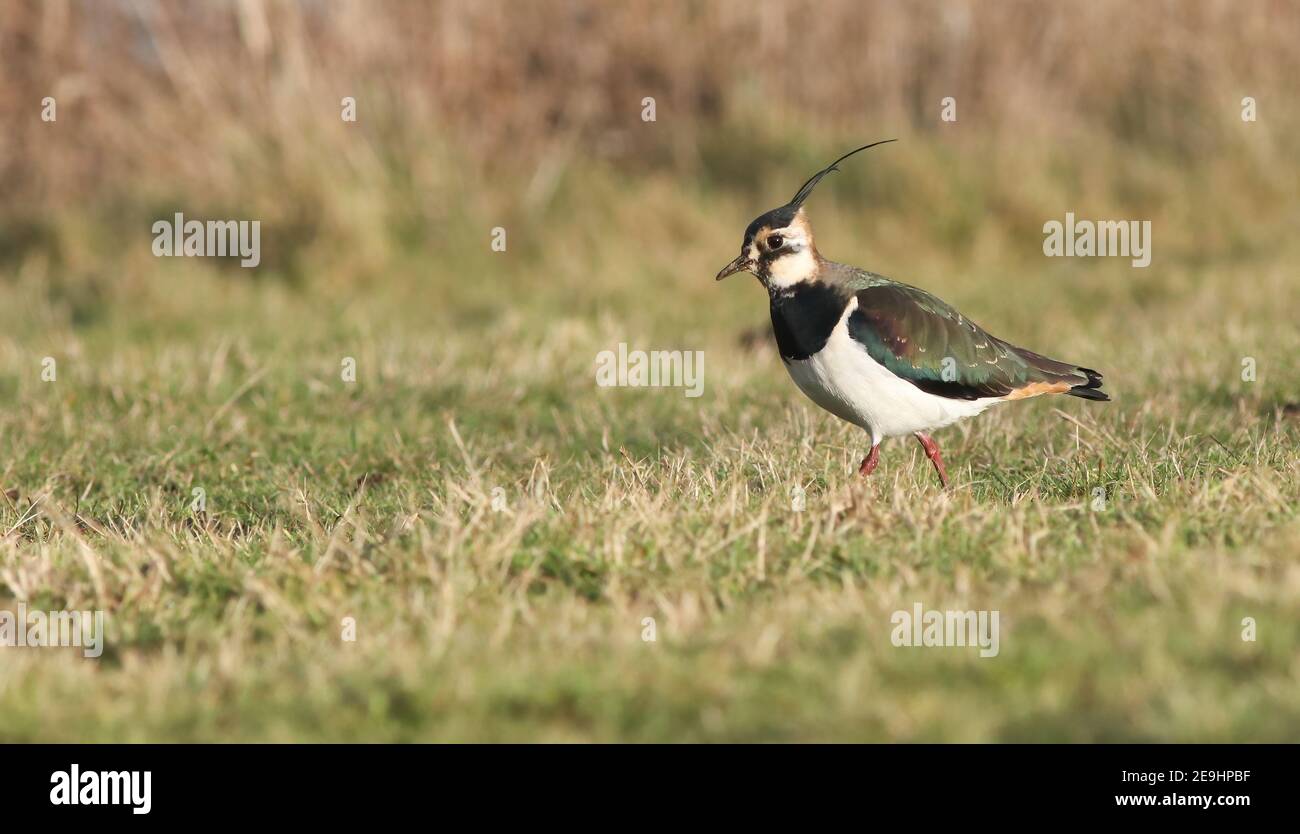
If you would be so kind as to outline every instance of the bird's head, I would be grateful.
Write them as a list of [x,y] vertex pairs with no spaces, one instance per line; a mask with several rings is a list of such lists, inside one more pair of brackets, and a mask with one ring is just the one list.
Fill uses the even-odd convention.
[[836,170],[839,163],[856,153],[879,144],[895,141],[891,138],[852,150],[812,176],[799,190],[789,203],[764,213],[751,222],[745,232],[739,256],[717,274],[716,281],[746,270],[753,274],[769,289],[780,289],[814,277],[818,271],[820,258],[815,247],[812,230],[802,204],[823,177]]

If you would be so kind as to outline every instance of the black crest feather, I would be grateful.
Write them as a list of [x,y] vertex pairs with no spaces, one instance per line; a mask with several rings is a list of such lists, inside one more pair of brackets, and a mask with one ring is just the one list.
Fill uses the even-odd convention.
[[820,171],[815,174],[802,186],[788,205],[795,209],[799,208],[824,176],[838,169],[838,164],[857,153],[875,146],[896,141],[895,139],[888,139],[879,141],[860,147],[845,154]]

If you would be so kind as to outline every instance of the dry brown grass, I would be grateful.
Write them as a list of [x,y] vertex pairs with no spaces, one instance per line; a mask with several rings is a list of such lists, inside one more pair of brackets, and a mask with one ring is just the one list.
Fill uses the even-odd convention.
[[[485,169],[531,170],[548,160],[598,157],[642,168],[669,159],[679,167],[699,169],[701,134],[734,117],[797,136],[810,121],[818,134],[875,135],[880,129],[995,138],[1010,145],[1077,134],[1186,155],[1210,156],[1236,140],[1231,123],[1243,95],[1256,96],[1265,115],[1254,134],[1255,151],[1283,162],[1298,131],[1291,84],[1300,72],[1300,16],[1294,3],[1169,2],[1042,5],[1034,2],[720,2],[696,4],[568,2],[302,3],[102,3],[53,0],[8,4],[0,23],[0,115],[7,127],[0,150],[0,178],[11,195],[58,206],[107,189],[138,188],[142,180],[203,189],[248,188],[265,170],[241,170],[251,155],[271,169],[290,163],[304,145],[326,142],[339,157],[336,168],[366,170],[365,153],[397,156],[414,172],[432,144],[451,144]],[[58,98],[61,116],[78,129],[54,132],[30,115],[46,94]],[[343,95],[359,98],[364,119],[349,129],[336,118]],[[938,101],[948,95],[959,100],[961,131],[937,121]],[[643,95],[659,99],[658,129],[646,131],[639,118]]]

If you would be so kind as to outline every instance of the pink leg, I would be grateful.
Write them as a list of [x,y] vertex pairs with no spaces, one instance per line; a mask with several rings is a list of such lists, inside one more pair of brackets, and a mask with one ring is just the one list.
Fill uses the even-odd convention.
[[930,436],[920,432],[916,432],[915,435],[920,442],[939,476],[943,488],[947,488],[949,484],[948,478],[946,474],[946,469],[937,444]]
[[872,447],[868,455],[862,461],[859,470],[860,476],[869,476],[875,469],[879,460],[879,444]]

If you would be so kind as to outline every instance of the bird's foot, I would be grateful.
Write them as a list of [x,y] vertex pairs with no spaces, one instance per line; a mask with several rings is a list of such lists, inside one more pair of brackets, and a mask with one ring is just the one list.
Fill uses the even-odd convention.
[[870,475],[876,469],[879,459],[879,444],[872,447],[868,455],[862,460],[859,470],[859,475],[864,476]]
[[927,456],[932,463],[939,477],[942,487],[946,489],[949,484],[945,466],[937,443],[929,436],[921,432],[916,432],[915,435],[923,447]]

